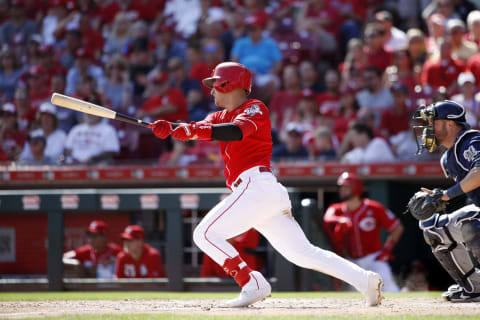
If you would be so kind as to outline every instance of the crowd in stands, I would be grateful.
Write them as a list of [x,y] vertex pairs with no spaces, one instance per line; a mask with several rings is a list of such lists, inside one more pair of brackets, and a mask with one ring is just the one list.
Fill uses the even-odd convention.
[[221,159],[218,150],[199,143],[156,139],[149,129],[93,117],[52,105],[49,101],[53,91],[96,103],[144,120],[198,121],[217,109],[207,89],[201,85],[201,80],[210,75],[216,64],[231,60],[240,62],[252,70],[254,81],[251,97],[261,99],[270,109],[274,140],[272,161],[335,161],[355,163],[431,160],[439,154],[415,157],[416,139],[409,127],[411,113],[419,105],[445,99],[457,101],[466,107],[468,123],[478,129],[480,118],[480,96],[476,90],[480,77],[480,2],[472,0],[286,0],[280,1],[226,0],[0,0],[0,162],[23,165],[104,164],[161,163],[167,165],[218,164]]

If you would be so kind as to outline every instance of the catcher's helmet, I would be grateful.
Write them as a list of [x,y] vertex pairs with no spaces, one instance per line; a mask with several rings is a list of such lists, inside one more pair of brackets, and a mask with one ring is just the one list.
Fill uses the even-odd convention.
[[[466,111],[464,107],[458,103],[448,100],[438,102],[425,106],[421,106],[416,109],[412,117],[413,121],[420,121],[423,125],[414,125],[413,128],[414,132],[417,137],[416,141],[417,143],[417,154],[420,154],[425,148],[430,152],[434,152],[436,145],[436,140],[435,135],[434,120],[451,120],[464,127],[465,128],[470,128],[469,124],[466,121]],[[417,129],[421,129],[421,133],[417,134]],[[421,140],[420,145],[418,140]]]
[[339,177],[337,181],[337,185],[340,186],[350,186],[354,195],[361,196],[363,193],[363,183],[355,173],[347,172],[343,172]]
[[249,94],[251,90],[252,82],[252,77],[250,71],[246,67],[241,64],[234,62],[224,62],[217,65],[214,70],[211,77],[203,79],[202,82],[206,87],[211,88],[215,88],[218,92],[226,93],[238,88],[242,88]]

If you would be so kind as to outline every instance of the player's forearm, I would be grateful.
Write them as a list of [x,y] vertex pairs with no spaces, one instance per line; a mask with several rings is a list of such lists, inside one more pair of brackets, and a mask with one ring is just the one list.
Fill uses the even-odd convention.
[[393,241],[396,245],[400,239],[404,231],[404,228],[402,223],[400,223],[396,228],[392,230],[392,231],[387,238],[386,241]]
[[480,186],[480,167],[474,167],[465,177],[463,180],[446,190],[443,200],[448,200],[456,197],[464,193],[466,193],[476,189]]

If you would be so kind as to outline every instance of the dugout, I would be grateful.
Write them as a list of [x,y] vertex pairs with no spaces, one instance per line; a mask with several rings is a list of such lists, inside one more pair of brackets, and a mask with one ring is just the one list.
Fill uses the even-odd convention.
[[[124,167],[51,167],[37,168],[3,167],[0,171],[1,190],[0,195],[0,285],[1,291],[34,290],[167,290],[171,291],[236,290],[236,286],[230,279],[210,278],[197,278],[195,272],[201,255],[191,242],[191,232],[197,220],[230,191],[223,187],[224,181],[221,167],[177,167],[169,168],[128,166]],[[451,183],[443,178],[438,163],[403,163],[356,166],[324,163],[278,164],[274,169],[277,176],[289,189],[294,207],[294,214],[313,243],[323,248],[330,248],[321,229],[322,212],[329,204],[336,201],[336,177],[344,171],[356,171],[365,182],[366,195],[386,205],[403,221],[406,231],[395,251],[396,260],[391,264],[395,273],[401,275],[413,260],[420,259],[424,261],[432,277],[445,280],[434,284],[440,289],[449,284],[448,277],[438,265],[424,242],[415,220],[408,215],[401,215],[410,196],[421,186],[447,186]],[[103,218],[110,224],[114,241],[118,241],[120,232],[127,224],[138,223],[146,227],[148,243],[160,250],[163,256],[168,279],[107,280],[64,278],[61,259],[64,249],[81,243],[84,229],[92,218]],[[256,252],[267,259],[266,271],[276,291],[311,290],[332,290],[331,278],[306,270],[299,269],[287,262],[264,241]]]

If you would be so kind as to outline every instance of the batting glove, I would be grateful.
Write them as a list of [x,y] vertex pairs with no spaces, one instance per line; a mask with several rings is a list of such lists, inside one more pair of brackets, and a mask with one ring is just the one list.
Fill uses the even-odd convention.
[[211,140],[212,130],[212,124],[203,121],[201,122],[192,122],[189,124],[181,124],[174,129],[172,133],[172,137],[182,141],[189,140]]
[[154,134],[159,138],[164,139],[168,137],[172,132],[172,126],[170,122],[165,120],[158,120],[148,126],[148,128],[151,128]]
[[395,257],[394,256],[392,252],[395,246],[395,242],[391,240],[387,240],[389,241],[386,241],[382,250],[378,256],[377,255],[376,260],[381,261],[385,261],[385,262],[394,260]]

